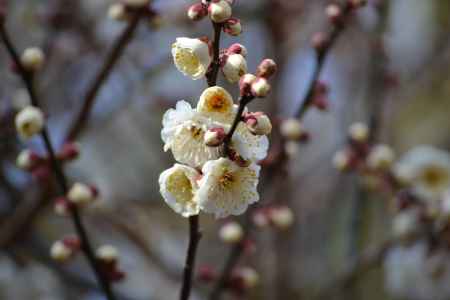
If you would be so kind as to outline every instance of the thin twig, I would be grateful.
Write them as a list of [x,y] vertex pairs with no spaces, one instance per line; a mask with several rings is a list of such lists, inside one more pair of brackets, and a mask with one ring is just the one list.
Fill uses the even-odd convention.
[[[72,218],[76,231],[81,242],[81,248],[96,276],[99,283],[108,299],[111,300],[115,300],[109,281],[105,278],[100,269],[96,260],[95,255],[86,231],[84,225],[83,225],[77,208],[71,209]],[[31,104],[36,107],[40,107],[40,102],[34,89],[33,84],[33,75],[24,68],[15,48],[12,43],[4,26],[0,24],[0,34],[1,38],[4,43],[7,50],[13,60],[30,96]],[[68,190],[68,181],[59,163],[56,158],[54,149],[51,142],[46,126],[45,125],[40,135],[44,143],[49,158],[50,164],[63,195],[67,194]]]

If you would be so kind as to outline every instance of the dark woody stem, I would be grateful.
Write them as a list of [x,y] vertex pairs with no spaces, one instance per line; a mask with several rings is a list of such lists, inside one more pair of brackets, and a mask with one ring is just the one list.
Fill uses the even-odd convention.
[[245,107],[255,98],[252,96],[241,96],[239,100],[239,106],[236,115],[229,132],[227,134],[224,140],[224,144],[223,145],[224,149],[224,153],[226,156],[230,156],[230,145],[233,135],[237,128],[237,127],[242,120],[242,115],[245,109]]
[[[81,249],[88,261],[96,277],[99,284],[108,300],[115,300],[110,283],[101,271],[96,259],[95,255],[88,236],[78,211],[77,208],[71,210],[72,220],[78,236],[81,242]],[[11,58],[14,63],[23,82],[29,94],[33,106],[40,108],[40,102],[33,86],[33,74],[26,70],[22,64],[18,54],[3,24],[0,24],[0,36]],[[66,195],[68,191],[68,181],[56,157],[46,126],[45,125],[40,135],[44,143],[49,159],[51,168],[60,187],[62,195]]]

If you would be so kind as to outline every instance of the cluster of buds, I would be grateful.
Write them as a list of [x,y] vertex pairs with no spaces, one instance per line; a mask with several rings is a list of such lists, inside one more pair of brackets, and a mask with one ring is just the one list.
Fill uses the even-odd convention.
[[121,280],[125,278],[125,273],[119,269],[118,265],[119,261],[119,253],[116,247],[109,245],[103,245],[96,250],[96,257],[102,271],[102,272],[110,282],[116,282]]
[[50,255],[53,260],[60,262],[66,262],[75,256],[79,251],[81,247],[81,243],[78,237],[74,236],[67,236],[60,240],[54,242],[50,250]]
[[264,59],[259,65],[256,71],[255,75],[250,73],[246,74],[241,77],[239,82],[240,92],[241,96],[245,97],[249,97],[264,98],[269,94],[271,90],[271,86],[267,80],[274,75],[277,70],[277,66],[275,62],[271,59]]
[[268,207],[259,209],[253,214],[252,219],[253,223],[258,227],[263,228],[269,226],[273,227],[280,230],[286,230],[290,228],[293,224],[295,219],[293,211],[289,207],[285,206],[272,206]]
[[195,21],[199,21],[208,16],[214,23],[221,24],[222,28],[224,32],[232,36],[238,36],[242,31],[241,21],[237,18],[232,17],[232,8],[233,0],[203,0],[189,7],[187,15],[191,20]]
[[[30,173],[37,180],[43,183],[47,181],[51,174],[51,168],[50,163],[48,158],[40,155],[32,150],[26,149],[21,151],[17,157],[16,162],[17,167],[21,169]],[[61,151],[56,154],[56,159],[61,162],[67,162],[71,161],[75,159],[79,156],[79,146],[75,143],[65,143],[62,148]]]

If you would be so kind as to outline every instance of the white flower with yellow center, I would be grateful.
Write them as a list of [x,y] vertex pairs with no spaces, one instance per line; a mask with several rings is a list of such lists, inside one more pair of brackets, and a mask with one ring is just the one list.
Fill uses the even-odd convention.
[[208,161],[202,169],[203,177],[199,182],[199,189],[197,192],[197,200],[200,207],[205,212],[214,214],[218,218],[223,218],[232,215],[238,215],[244,213],[249,205],[259,200],[259,195],[257,191],[257,187],[260,169],[260,165],[252,164],[248,167],[241,167],[232,161],[226,158],[219,158],[218,160]]
[[394,171],[399,180],[412,186],[417,195],[425,199],[425,200],[430,199],[432,200],[439,199],[450,186],[450,157],[449,153],[434,148],[430,146],[419,146],[406,153],[396,165]]
[[176,212],[180,214],[184,217],[190,217],[199,213],[199,207],[195,198],[196,191],[198,190],[198,186],[197,181],[201,174],[191,167],[178,164],[176,164],[171,168],[164,171],[159,178],[160,192],[167,204]]
[[205,42],[199,39],[194,39],[182,37],[176,39],[176,42],[172,44],[172,55],[177,69],[185,75],[190,77],[195,80],[202,78],[205,75],[212,60],[212,58],[210,54],[209,45]]

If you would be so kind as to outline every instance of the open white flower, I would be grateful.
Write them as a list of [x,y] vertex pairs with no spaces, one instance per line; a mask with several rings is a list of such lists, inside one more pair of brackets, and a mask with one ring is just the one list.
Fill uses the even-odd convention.
[[159,178],[160,192],[167,204],[176,212],[180,214],[184,217],[189,217],[193,215],[197,215],[199,212],[199,207],[195,198],[195,194],[198,188],[197,180],[200,176],[200,173],[190,167],[178,164],[176,164],[171,168],[164,171]]
[[172,44],[172,54],[175,64],[179,71],[195,80],[202,78],[205,75],[212,60],[210,53],[208,44],[200,39],[194,39],[182,37],[176,39],[176,42]]
[[215,214],[216,218],[222,218],[231,215],[238,215],[244,213],[249,205],[258,201],[259,197],[257,190],[260,166],[252,164],[248,167],[240,167],[232,161],[226,158],[219,158],[218,160],[208,161],[204,166],[202,170],[204,175],[199,184],[199,189],[197,193],[197,200],[200,207],[205,212]]
[[395,174],[401,181],[411,185],[415,193],[426,200],[430,199],[433,200],[440,198],[443,194],[450,186],[450,156],[447,152],[428,146],[419,146],[406,153],[396,165],[394,169]]

